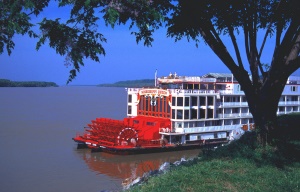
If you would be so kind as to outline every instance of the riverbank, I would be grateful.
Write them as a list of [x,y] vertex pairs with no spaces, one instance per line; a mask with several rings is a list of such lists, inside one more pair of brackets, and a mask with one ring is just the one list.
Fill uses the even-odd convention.
[[209,191],[300,191],[300,128],[293,125],[299,125],[300,113],[279,117],[279,123],[281,127],[285,127],[289,131],[285,131],[280,140],[277,140],[277,147],[269,146],[264,148],[257,145],[253,140],[255,140],[255,133],[248,133],[242,136],[240,140],[233,142],[229,145],[212,150],[204,150],[202,154],[196,159],[180,166],[176,166],[172,168],[165,174],[149,178],[144,184],[135,186],[129,190],[132,191]]
[[0,87],[58,87],[58,85],[56,83],[52,82],[36,81],[13,81],[6,79],[0,79]]

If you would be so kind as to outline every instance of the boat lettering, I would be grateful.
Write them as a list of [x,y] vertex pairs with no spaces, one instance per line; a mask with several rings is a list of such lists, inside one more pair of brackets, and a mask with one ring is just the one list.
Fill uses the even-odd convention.
[[142,95],[153,94],[161,96],[169,96],[169,92],[167,90],[155,89],[143,89],[145,90],[140,90],[139,94]]

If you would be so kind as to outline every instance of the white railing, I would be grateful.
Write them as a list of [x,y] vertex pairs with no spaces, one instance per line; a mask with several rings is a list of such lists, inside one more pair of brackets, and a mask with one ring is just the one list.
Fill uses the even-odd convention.
[[239,128],[243,125],[237,124],[236,125],[232,125],[216,126],[200,127],[188,128],[184,128],[182,133],[197,133],[206,132],[223,131],[232,130],[238,128]]
[[172,95],[173,94],[178,94],[182,93],[187,94],[213,94],[217,93],[213,90],[200,90],[184,89],[170,89]]
[[224,94],[234,94],[234,92],[231,88],[231,90],[218,90],[219,93]]
[[234,113],[230,114],[218,114],[218,118],[231,118],[246,117],[252,117],[252,114],[250,113]]
[[248,103],[246,102],[220,102],[218,105],[222,107],[235,106],[248,106]]
[[277,104],[280,106],[291,105],[300,105],[300,102],[298,101],[281,101]]

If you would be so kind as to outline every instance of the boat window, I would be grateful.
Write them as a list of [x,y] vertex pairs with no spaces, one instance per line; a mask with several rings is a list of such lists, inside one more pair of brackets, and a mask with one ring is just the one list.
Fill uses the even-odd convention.
[[205,126],[204,124],[205,127],[211,126],[211,121],[206,121],[204,122]]
[[189,128],[189,123],[187,122],[184,123],[184,128]]
[[242,102],[247,102],[247,101],[245,96],[242,97]]
[[160,98],[162,99],[158,99],[159,103],[158,107],[159,105],[158,109],[161,115],[161,112],[163,112],[163,108],[165,100],[165,98]]
[[291,86],[291,90],[292,92],[296,92],[297,90],[297,86]]
[[176,106],[176,97],[172,97],[172,106]]
[[132,95],[130,93],[128,96],[128,103],[131,103],[132,101]]
[[204,125],[204,121],[198,121],[196,126],[199,127],[203,127]]
[[218,84],[217,86],[216,84],[216,89],[219,90],[225,90],[225,85]]
[[284,107],[280,106],[279,109],[280,113],[281,112],[285,111]]
[[189,122],[189,128],[195,127],[196,122]]
[[134,125],[135,124],[139,124],[139,120],[133,120]]
[[205,105],[206,101],[206,98],[205,97],[201,97],[200,95],[200,106],[205,106],[206,104]]
[[127,114],[128,112],[128,114],[132,114],[132,106],[129,105],[128,108]]
[[205,109],[200,109],[200,115],[199,113],[200,119],[205,118]]
[[230,102],[230,97],[225,97],[225,102]]
[[189,102],[190,98],[189,97],[185,97],[185,104],[183,105],[188,106],[189,106]]
[[198,106],[197,101],[197,97],[193,96],[192,95],[191,100],[192,106]]
[[183,97],[177,97],[177,106],[183,106]]
[[214,126],[220,126],[221,124],[221,122],[219,121],[213,121],[212,124]]
[[184,110],[184,119],[189,119],[189,110]]
[[232,111],[232,113],[239,113],[239,108],[233,108]]
[[182,119],[183,117],[183,110],[177,110],[177,119]]
[[240,123],[244,124],[247,124],[248,123],[248,119],[240,119],[243,121]]
[[149,126],[155,126],[155,122],[146,122],[146,125]]
[[182,128],[182,123],[180,122],[178,122],[175,124],[176,128]]
[[208,105],[213,105],[213,97],[207,97],[208,103]]
[[298,101],[298,96],[291,96],[291,101]]
[[207,118],[213,118],[213,109],[209,109],[211,108],[207,109]]
[[248,113],[248,108],[241,108],[241,113]]
[[207,89],[207,84],[200,84],[200,89],[205,90]]
[[208,84],[208,88],[209,90],[213,90],[214,88],[214,84]]
[[145,110],[148,111],[149,109],[150,101],[149,97],[144,97],[145,99]]
[[172,119],[175,119],[176,115],[175,117],[175,109],[172,109]]
[[191,119],[197,119],[197,109],[191,109]]
[[233,122],[233,124],[240,124],[240,119],[234,119]]
[[225,120],[224,125],[232,125],[232,120]]

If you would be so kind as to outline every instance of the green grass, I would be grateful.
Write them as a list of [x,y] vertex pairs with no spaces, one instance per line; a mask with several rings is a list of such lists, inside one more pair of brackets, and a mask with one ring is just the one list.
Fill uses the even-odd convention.
[[276,191],[280,192],[285,191],[300,191],[300,164],[289,165],[283,169],[279,169],[271,165],[267,165],[258,167],[252,162],[248,160],[239,158],[233,159],[216,159],[201,161],[189,166],[181,166],[172,170],[168,173],[157,177],[152,178],[145,184],[135,187],[132,191],[189,191]]
[[[151,191],[155,192],[168,191],[181,191],[185,192],[200,191],[260,191],[264,192],[269,191],[276,192],[289,191],[293,192],[300,191],[300,138],[299,134],[300,126],[295,126],[293,130],[284,133],[281,138],[285,138],[284,142],[277,140],[277,145],[262,147],[256,144],[255,139],[255,133],[246,133],[241,139],[223,147],[220,147],[215,150],[204,150],[198,159],[183,165],[177,167],[173,167],[170,171],[165,174],[149,178],[146,182],[141,185],[135,186],[129,191]],[[287,116],[279,117],[279,122],[282,127],[291,127],[294,123],[300,119],[300,113]]]

